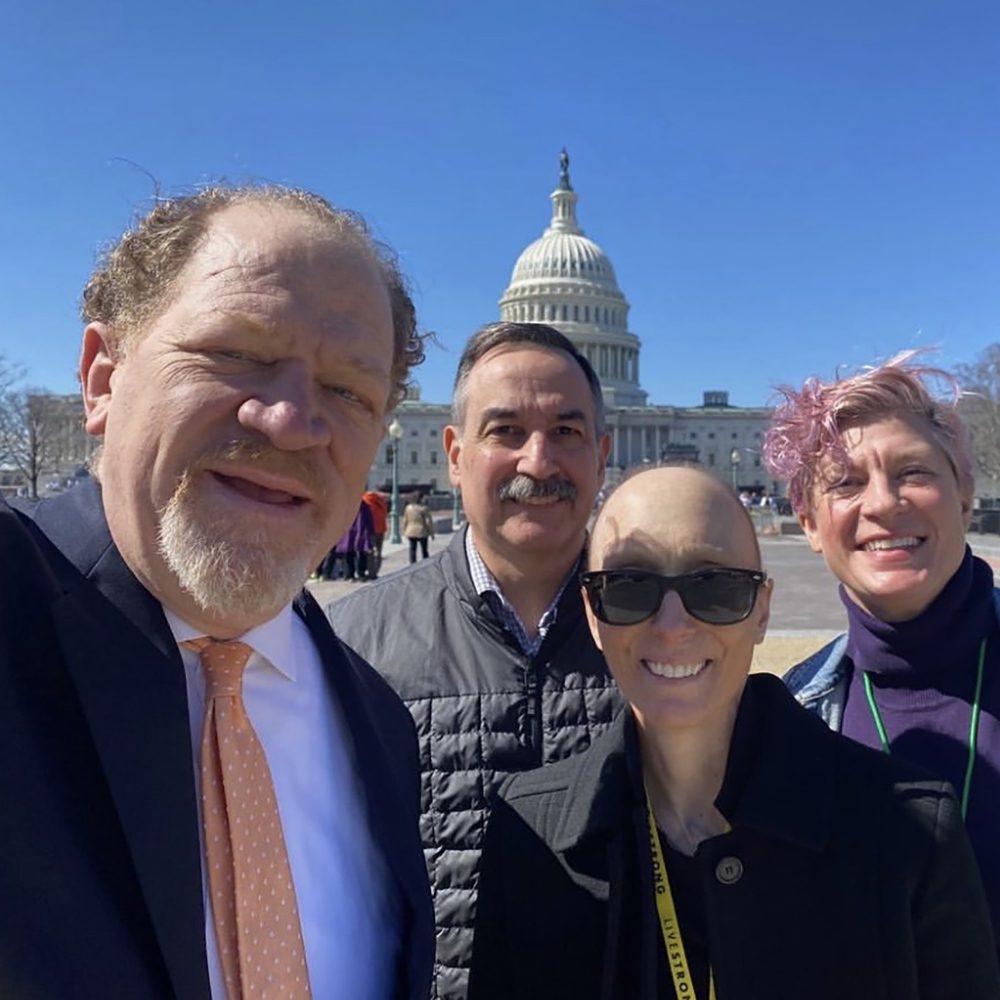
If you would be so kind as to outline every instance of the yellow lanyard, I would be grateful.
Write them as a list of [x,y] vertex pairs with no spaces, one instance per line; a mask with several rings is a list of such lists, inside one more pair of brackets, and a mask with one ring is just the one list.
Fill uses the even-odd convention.
[[[652,859],[654,894],[669,968],[678,1000],[696,1000],[695,993],[682,940],[676,911],[655,819],[647,791],[646,798],[648,831]],[[713,974],[709,967],[709,1000],[716,1000]]]

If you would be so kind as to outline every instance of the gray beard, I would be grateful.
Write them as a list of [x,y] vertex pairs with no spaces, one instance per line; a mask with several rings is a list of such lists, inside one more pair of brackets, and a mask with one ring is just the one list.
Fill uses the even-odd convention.
[[253,531],[235,521],[199,512],[189,475],[185,475],[161,515],[158,536],[159,551],[183,589],[205,613],[218,618],[271,616],[290,603],[302,588],[313,568],[311,551],[285,552],[265,532]]

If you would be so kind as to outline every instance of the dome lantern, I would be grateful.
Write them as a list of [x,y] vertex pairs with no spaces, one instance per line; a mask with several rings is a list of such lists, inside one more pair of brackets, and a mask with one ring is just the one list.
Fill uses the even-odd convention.
[[576,218],[576,206],[577,196],[571,185],[569,175],[569,156],[564,147],[560,157],[561,168],[559,186],[550,196],[553,204],[553,212],[550,224],[543,234],[543,238],[558,233],[569,233],[583,236],[583,231],[579,228]]

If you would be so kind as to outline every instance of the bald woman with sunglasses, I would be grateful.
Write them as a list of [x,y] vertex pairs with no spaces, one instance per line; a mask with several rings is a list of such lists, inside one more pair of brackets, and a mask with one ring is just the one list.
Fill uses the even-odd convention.
[[984,897],[955,798],[946,783],[833,733],[796,703],[775,677],[749,674],[754,647],[765,636],[772,585],[763,571],[753,525],[733,491],[702,470],[676,467],[645,470],[622,483],[605,504],[591,534],[590,567],[581,580],[592,633],[628,703],[612,728],[580,756],[508,780],[491,817],[481,879],[469,1000],[805,1000],[952,998],[997,1000],[1000,981]]

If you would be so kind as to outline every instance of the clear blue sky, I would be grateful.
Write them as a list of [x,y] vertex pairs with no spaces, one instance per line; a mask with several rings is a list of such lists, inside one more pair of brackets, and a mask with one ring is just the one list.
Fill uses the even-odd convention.
[[446,401],[460,346],[477,325],[493,319],[516,257],[546,227],[561,147],[569,148],[581,226],[608,252],[632,309],[630,328],[642,338],[642,383],[655,403],[698,404],[703,388],[728,388],[735,404],[764,404],[774,383],[863,364],[907,346],[938,345],[945,366],[970,359],[1000,335],[1000,4],[984,2],[747,0],[547,3],[203,1],[50,3],[10,4],[0,38],[1,186],[0,291],[4,308],[0,353],[26,366],[31,383],[71,392],[79,333],[76,304],[98,246],[116,235],[151,193],[151,174],[166,191],[220,176],[299,183],[363,213],[398,252],[413,281],[422,324],[442,337],[419,376],[425,400]]

